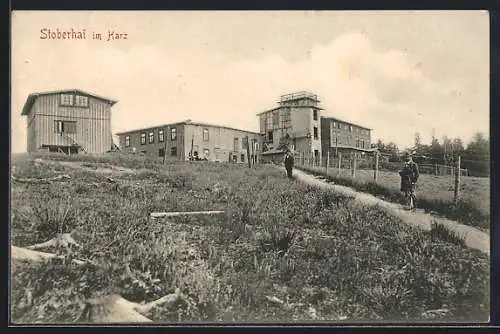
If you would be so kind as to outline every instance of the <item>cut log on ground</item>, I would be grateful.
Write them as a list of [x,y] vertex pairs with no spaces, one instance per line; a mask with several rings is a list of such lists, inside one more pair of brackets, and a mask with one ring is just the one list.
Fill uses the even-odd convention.
[[65,174],[63,175],[59,175],[54,177],[38,179],[36,178],[20,178],[13,176],[12,175],[12,180],[16,182],[23,183],[50,183],[54,181],[64,181],[72,179],[69,175]]
[[56,234],[58,235],[54,238],[45,242],[36,244],[29,246],[25,247],[28,249],[34,250],[39,249],[50,247],[62,247],[67,248],[71,246],[74,246],[79,247],[79,245],[74,239],[71,234],[72,233],[63,233],[61,234]]
[[[15,272],[16,266],[19,262],[23,261],[30,262],[41,262],[46,261],[57,258],[64,259],[64,256],[60,256],[52,253],[43,252],[32,250],[26,248],[11,246],[11,268],[13,274]],[[78,265],[89,264],[94,264],[90,261],[80,260],[76,259],[72,259],[72,262]]]
[[176,289],[175,293],[167,295],[150,303],[142,304],[131,302],[118,295],[114,295],[98,298],[88,300],[84,309],[80,317],[76,322],[91,323],[136,323],[151,322],[153,321],[144,315],[151,311],[154,307],[162,305],[167,306],[171,306],[179,300],[183,298],[183,296],[179,289]]
[[151,219],[152,218],[171,217],[176,216],[197,215],[203,215],[222,214],[226,212],[224,211],[193,211],[189,212],[154,212],[150,214]]

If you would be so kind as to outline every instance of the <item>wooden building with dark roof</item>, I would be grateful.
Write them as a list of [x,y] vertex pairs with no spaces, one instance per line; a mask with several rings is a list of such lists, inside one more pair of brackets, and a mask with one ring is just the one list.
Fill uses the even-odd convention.
[[27,116],[27,149],[29,153],[38,151],[61,152],[68,154],[76,154],[82,152],[94,154],[104,153],[112,149],[113,145],[111,126],[111,108],[117,101],[77,89],[32,93],[28,97],[20,115]]

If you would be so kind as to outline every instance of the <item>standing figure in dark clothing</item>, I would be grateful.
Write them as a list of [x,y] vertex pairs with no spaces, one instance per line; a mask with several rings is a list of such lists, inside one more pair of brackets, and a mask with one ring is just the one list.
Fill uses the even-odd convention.
[[405,193],[405,197],[407,197],[409,208],[410,210],[415,208],[415,203],[416,199],[415,192],[415,185],[419,177],[419,172],[417,164],[413,162],[412,158],[410,154],[405,154],[405,162],[402,169],[399,173],[401,177],[401,185],[400,190]]
[[288,178],[292,178],[292,171],[294,164],[294,158],[291,152],[289,151],[288,150],[285,156],[285,161],[284,161],[287,174]]

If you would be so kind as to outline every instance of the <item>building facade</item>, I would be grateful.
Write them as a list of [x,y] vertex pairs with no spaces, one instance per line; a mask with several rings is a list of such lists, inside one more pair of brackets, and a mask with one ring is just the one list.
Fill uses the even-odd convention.
[[97,154],[104,153],[112,149],[113,143],[111,127],[111,108],[117,101],[102,97],[81,90],[73,89],[59,91],[34,93],[29,95],[21,114],[27,117],[27,149],[29,153],[40,151],[61,152],[68,154],[74,154],[82,152]]
[[[255,162],[260,152],[260,135],[257,133],[228,127],[195,122],[188,120],[185,121],[118,133],[120,151],[142,153],[161,157],[165,155],[165,159],[170,160],[186,161],[192,158],[210,161],[244,163],[248,162],[248,153]],[[248,138],[249,152],[247,152],[247,145],[246,138]]]
[[321,159],[321,113],[323,109],[319,105],[320,102],[317,95],[303,91],[281,96],[277,107],[258,114],[260,121],[260,132],[263,141],[262,150],[263,157],[282,154],[283,150],[287,147],[293,150],[296,154]]
[[371,148],[371,129],[352,123],[341,120],[337,118],[329,117],[322,117],[321,120],[322,140],[321,140],[323,156],[326,156],[329,151],[330,156],[338,156],[339,152],[342,154],[353,155],[360,157],[369,152],[373,152],[377,149]]

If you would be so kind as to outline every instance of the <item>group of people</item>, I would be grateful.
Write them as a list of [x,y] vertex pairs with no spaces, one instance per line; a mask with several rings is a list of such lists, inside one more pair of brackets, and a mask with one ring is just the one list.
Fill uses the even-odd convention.
[[[413,160],[411,154],[408,153],[404,155],[405,160],[401,170],[399,172],[401,179],[400,190],[406,194],[412,197],[415,202],[415,185],[418,180],[419,176],[419,171],[418,166]],[[291,151],[287,150],[285,154],[284,163],[288,178],[292,179],[293,178],[292,174],[294,165],[294,157]],[[413,203],[413,209],[415,204]]]

